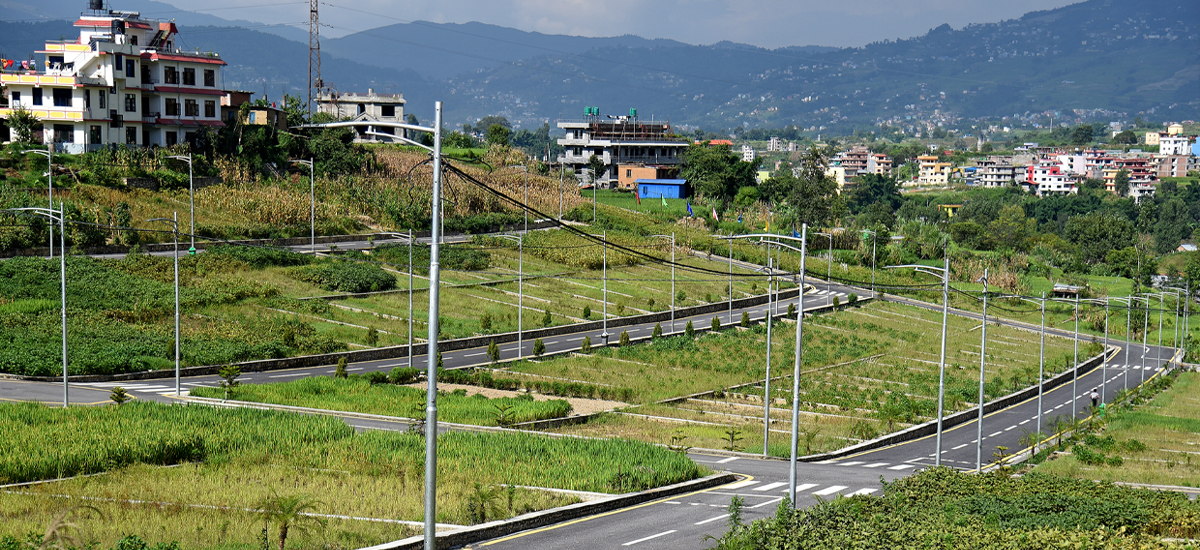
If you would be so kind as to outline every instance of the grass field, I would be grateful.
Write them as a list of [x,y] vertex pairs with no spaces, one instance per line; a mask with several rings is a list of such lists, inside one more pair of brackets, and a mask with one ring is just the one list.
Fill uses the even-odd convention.
[[[247,547],[254,545],[262,524],[252,510],[270,494],[305,495],[322,501],[316,512],[382,521],[333,519],[321,539],[341,546],[377,544],[413,533],[413,527],[393,521],[420,521],[423,513],[423,436],[373,431],[359,434],[338,419],[249,410],[229,410],[135,402],[120,407],[55,409],[29,404],[0,404],[0,478],[9,483],[53,479],[88,474],[97,475],[22,487],[0,495],[5,517],[0,534],[23,538],[28,532],[42,532],[55,514],[83,498],[104,512],[106,520],[89,522],[88,528],[99,544],[110,545],[125,534],[139,534],[151,541],[180,541],[185,548]],[[577,501],[575,497],[532,489],[504,489],[510,485],[616,493],[662,485],[702,476],[707,472],[682,455],[637,442],[554,439],[534,435],[446,433],[439,437],[439,523],[470,524],[479,520],[467,502],[483,494],[490,520]],[[315,541],[296,540],[296,547],[311,547]]]
[[[1120,466],[1093,464],[1086,464],[1074,455],[1060,458],[1039,465],[1037,470],[1066,475],[1078,478],[1193,487],[1200,487],[1200,418],[1200,373],[1181,373],[1170,388],[1157,395],[1149,402],[1134,409],[1118,412],[1091,446],[1108,456],[1121,457]],[[1128,445],[1133,440],[1145,446],[1141,451],[1137,445]],[[1112,438],[1111,444],[1103,438]]]

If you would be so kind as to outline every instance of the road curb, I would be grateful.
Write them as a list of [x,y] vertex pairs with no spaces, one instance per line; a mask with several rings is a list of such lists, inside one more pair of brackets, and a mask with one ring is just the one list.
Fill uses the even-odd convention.
[[[437,548],[452,548],[505,536],[528,530],[616,510],[660,499],[672,497],[682,494],[712,488],[735,481],[737,477],[732,474],[715,474],[703,478],[640,492],[614,496],[608,499],[574,504],[558,508],[525,514],[508,520],[491,522],[436,534],[436,544]],[[397,541],[364,548],[359,550],[414,550],[423,548],[424,538],[422,534]]]

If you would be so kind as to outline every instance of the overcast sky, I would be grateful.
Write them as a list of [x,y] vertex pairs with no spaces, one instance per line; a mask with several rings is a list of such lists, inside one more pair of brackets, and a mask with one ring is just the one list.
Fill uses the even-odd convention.
[[[969,23],[987,23],[1018,17],[1030,11],[1051,9],[1078,2],[1077,0],[587,0],[329,0],[321,4],[320,20],[335,27],[322,29],[322,35],[335,37],[389,24],[419,20],[462,23],[476,21],[535,32],[597,37],[633,34],[648,38],[669,38],[693,44],[709,44],[726,40],[773,48],[792,45],[859,46],[885,39],[907,38],[924,34],[930,29],[946,22],[957,29]],[[200,11],[228,19],[244,19],[266,23],[294,23],[308,21],[308,2],[282,4],[268,0],[207,0]],[[197,10],[195,1],[165,0],[183,9]]]

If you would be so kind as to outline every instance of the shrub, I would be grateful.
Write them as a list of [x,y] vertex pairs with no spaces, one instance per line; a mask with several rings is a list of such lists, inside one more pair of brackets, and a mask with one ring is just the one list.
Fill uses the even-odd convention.
[[388,378],[386,374],[382,372],[378,371],[373,371],[368,373],[366,377],[368,381],[371,385],[379,385],[388,383]]
[[581,344],[580,352],[584,353],[590,353],[592,344],[590,336],[585,336]]
[[859,299],[858,295],[854,293],[850,293],[848,297],[848,304],[852,305],[856,303]]
[[344,356],[338,359],[337,364],[333,378],[337,378],[344,379],[348,378],[347,365],[347,360]]
[[676,295],[676,299],[678,303],[683,303],[685,302],[687,298],[687,294],[682,290],[678,290],[677,294]]
[[379,339],[378,335],[378,331],[375,327],[371,326],[367,329],[366,338],[366,342],[368,346],[373,348],[378,346]]
[[750,317],[748,311],[743,311],[740,322],[740,326],[745,327],[749,327],[750,323]]
[[836,308],[840,306],[840,297],[834,295],[833,299],[832,304],[834,308]]
[[500,351],[498,346],[494,340],[489,342],[487,349],[487,354],[491,362],[495,363],[499,360],[500,356]]
[[540,357],[542,356],[545,350],[545,346],[542,340],[539,338],[534,341],[533,351],[535,356]]
[[486,312],[480,316],[480,327],[482,331],[489,332],[492,330],[492,322],[493,318],[490,312]]
[[592,311],[591,310],[590,305],[585,305],[583,309],[583,318],[586,320],[590,320],[591,318]]
[[795,303],[789,303],[787,310],[787,316],[790,318],[794,318],[796,315],[796,307]]
[[542,327],[548,327],[552,326],[553,320],[552,315],[549,308],[547,308],[544,313],[542,320]]
[[379,265],[347,261],[333,261],[299,267],[292,272],[296,278],[319,286],[325,290],[333,292],[360,293],[390,290],[396,287],[396,279],[394,275],[385,271]]
[[717,332],[721,329],[721,324],[718,316],[713,316],[711,323],[711,332]]
[[663,337],[663,332],[661,323],[656,323],[652,333],[652,340],[656,340]]
[[619,338],[619,346],[624,347],[630,345],[630,339],[629,335],[627,331],[622,331]]
[[401,385],[410,384],[416,382],[419,376],[419,372],[417,368],[413,367],[396,367],[391,370],[388,376],[389,380],[392,384]]
[[687,337],[694,337],[694,328],[692,323],[689,319],[685,327],[685,333]]

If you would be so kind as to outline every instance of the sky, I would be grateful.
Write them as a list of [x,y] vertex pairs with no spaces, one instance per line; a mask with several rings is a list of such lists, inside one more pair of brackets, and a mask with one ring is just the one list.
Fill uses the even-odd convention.
[[[959,29],[969,23],[986,23],[1015,18],[1031,11],[1054,9],[1080,0],[649,0],[324,0],[320,6],[320,20],[333,27],[322,29],[322,35],[334,37],[396,23],[419,20],[460,23],[475,21],[528,31],[595,37],[632,34],[647,38],[668,38],[692,44],[710,44],[726,40],[770,48],[810,45],[843,47],[860,46],[879,40],[917,37],[944,23]],[[194,1],[165,0],[181,9],[199,11],[227,19],[243,19],[271,24],[307,22],[309,1],[279,0],[207,0],[200,10]]]

